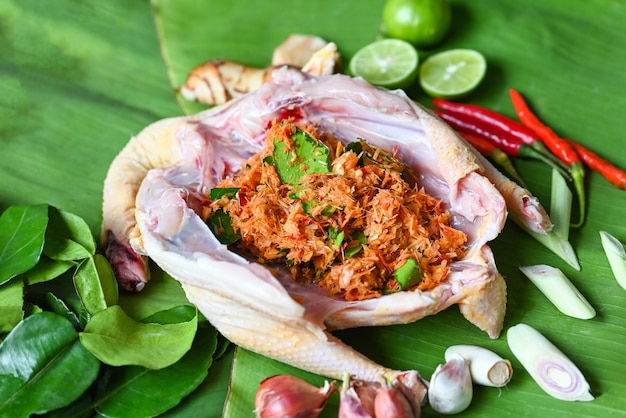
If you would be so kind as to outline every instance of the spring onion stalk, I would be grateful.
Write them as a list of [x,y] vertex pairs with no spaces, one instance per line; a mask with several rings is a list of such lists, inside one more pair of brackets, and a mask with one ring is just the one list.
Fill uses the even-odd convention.
[[622,288],[626,289],[626,251],[624,245],[617,239],[606,231],[600,231],[601,241],[606,255],[615,278]]
[[584,319],[592,319],[596,314],[595,310],[561,270],[547,265],[520,266],[519,268],[554,305],[558,310],[567,315],[575,318]]
[[483,347],[471,345],[455,345],[447,348],[445,352],[445,358],[448,362],[454,355],[459,355],[469,362],[471,377],[473,382],[484,386],[497,387],[505,386],[510,380],[512,375],[512,367],[510,361],[502,358],[497,354]]
[[431,378],[428,393],[428,400],[431,407],[436,411],[442,414],[453,414],[458,413],[466,409],[471,402],[473,395],[473,389],[470,370],[468,361],[459,355],[454,355],[444,364],[437,367]]
[[589,385],[579,368],[543,335],[535,329],[528,325],[521,323],[508,329],[507,334],[508,344],[512,352],[535,381],[546,393],[555,398],[567,401],[590,401],[594,399],[590,392]]
[[577,256],[568,240],[571,214],[572,200],[572,194],[566,182],[562,176],[557,170],[552,170],[550,218],[554,225],[552,230],[547,233],[543,234],[532,231],[527,227],[511,212],[510,218],[531,236],[547,248],[553,252],[575,269],[580,271],[580,265]]

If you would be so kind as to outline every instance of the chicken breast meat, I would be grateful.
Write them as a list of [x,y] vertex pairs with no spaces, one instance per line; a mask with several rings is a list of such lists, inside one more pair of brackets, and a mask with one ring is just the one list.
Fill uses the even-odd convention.
[[[346,372],[358,379],[377,381],[382,376],[394,381],[407,374],[377,364],[338,340],[329,331],[354,327],[409,323],[457,304],[463,316],[494,339],[501,333],[506,304],[506,285],[498,271],[488,243],[499,235],[506,220],[507,206],[532,229],[545,232],[551,226],[547,214],[532,195],[504,177],[442,121],[398,91],[379,90],[360,79],[337,74],[314,77],[290,68],[273,73],[273,81],[231,102],[188,117],[171,118],[154,123],[130,141],[111,165],[104,187],[103,239],[109,258],[123,287],[140,290],[146,280],[146,255],[182,284],[188,298],[224,336],[242,347],[312,372],[339,380]],[[218,241],[197,212],[210,189],[224,178],[239,172],[242,162],[262,149],[267,126],[287,115],[299,122],[312,124],[346,144],[360,137],[376,147],[391,149],[418,174],[418,184],[431,195],[442,201],[451,213],[453,226],[467,234],[467,255],[451,264],[448,279],[430,291],[403,291],[367,300],[346,301],[315,285],[296,282],[286,271],[277,271],[233,252]],[[423,400],[425,385],[420,378],[415,390]]]

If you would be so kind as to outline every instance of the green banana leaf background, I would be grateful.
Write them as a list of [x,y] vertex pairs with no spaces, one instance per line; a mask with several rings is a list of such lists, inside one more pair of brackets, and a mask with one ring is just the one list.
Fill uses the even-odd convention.
[[[227,58],[262,68],[269,63],[273,49],[290,33],[311,33],[336,42],[345,62],[361,47],[377,38],[384,1],[224,0],[3,0],[0,4],[0,211],[11,205],[47,203],[82,216],[97,237],[101,220],[102,186],[108,166],[130,137],[157,119],[198,111],[202,107],[182,100],[175,92],[193,66],[210,59]],[[551,398],[538,387],[509,351],[504,334],[494,341],[462,318],[456,307],[413,324],[342,331],[335,334],[376,361],[393,368],[419,370],[427,379],[442,360],[445,349],[452,344],[477,344],[512,360],[514,372],[511,382],[502,389],[476,387],[473,402],[460,416],[477,417],[528,416],[619,417],[626,411],[626,293],[615,281],[600,243],[599,230],[605,230],[626,243],[626,191],[618,190],[598,174],[587,172],[588,212],[584,226],[571,231],[570,240],[580,260],[581,270],[576,271],[510,222],[492,245],[498,265],[508,284],[508,302],[504,328],[523,322],[536,327],[579,366],[587,378],[596,399],[590,402],[566,402]],[[467,100],[515,116],[506,90],[513,86],[525,96],[536,113],[563,137],[575,139],[626,169],[626,116],[626,3],[622,0],[452,0],[452,30],[436,48],[419,51],[421,60],[438,51],[460,47],[480,50],[489,62],[485,80]],[[188,398],[166,415],[180,417],[253,416],[253,399],[258,383],[274,373],[292,373],[320,385],[324,378],[299,371],[237,347],[223,362],[210,368],[207,380]],[[598,312],[590,321],[563,316],[518,270],[519,265],[548,264],[562,269]],[[532,191],[544,202],[549,202],[551,170],[538,163],[518,159],[516,165]],[[416,86],[406,90],[415,100],[429,107],[429,98]],[[336,416],[338,399],[333,395],[324,416]],[[423,416],[438,415],[426,407]]]

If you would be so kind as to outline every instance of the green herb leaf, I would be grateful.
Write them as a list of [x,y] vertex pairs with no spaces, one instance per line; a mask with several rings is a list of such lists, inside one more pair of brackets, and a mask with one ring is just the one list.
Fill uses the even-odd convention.
[[394,271],[393,275],[400,285],[402,290],[407,289],[417,284],[421,281],[422,277],[422,272],[420,267],[416,260],[409,258],[404,264]]
[[232,226],[232,221],[230,216],[226,212],[220,209],[213,212],[211,216],[207,220],[207,224],[218,240],[222,243],[227,245],[236,242],[241,239],[240,235]]
[[209,195],[210,200],[214,201],[226,196],[230,198],[235,198],[236,194],[240,189],[241,188],[214,188],[210,190]]
[[355,153],[359,158],[357,164],[357,166],[361,166],[361,168],[364,164],[364,156],[362,155],[363,151],[363,146],[360,140],[348,143],[344,148],[345,153],[346,152],[350,151]]
[[284,142],[274,139],[274,150],[272,155],[277,172],[281,181],[285,184],[297,185],[301,177],[306,174],[315,173],[326,173],[330,172],[330,161],[328,148],[316,139],[300,129],[296,129],[296,132],[292,135],[293,145],[293,149],[289,150],[287,146]]
[[24,315],[23,309],[24,301],[24,282],[21,280],[13,280],[0,286],[0,334],[6,333],[12,330],[22,319]]
[[[228,386],[221,382],[229,382],[231,373],[234,354],[234,350],[230,350],[221,356],[219,344],[213,356],[213,362],[209,371],[208,377],[201,383],[195,391],[186,397],[176,406],[164,414],[159,416],[161,418],[195,418],[203,416],[222,416],[222,410],[228,395]],[[212,414],[206,410],[209,405],[219,411]]]
[[95,406],[98,413],[104,416],[123,418],[157,416],[178,404],[180,400],[197,388],[207,375],[217,343],[217,333],[213,327],[202,327],[198,331],[190,349],[179,361],[168,367],[158,370],[153,370],[137,366],[115,367],[109,367],[105,370],[104,377],[101,381],[105,385],[99,385]]
[[50,311],[63,316],[71,322],[77,330],[81,328],[81,325],[79,317],[75,312],[70,309],[64,301],[49,291],[45,296],[45,300],[47,304]]
[[74,284],[77,292],[84,306],[89,314],[94,315],[104,310],[109,306],[117,304],[118,296],[118,286],[108,261],[101,254],[97,254],[92,257],[85,259],[79,266],[74,276]]
[[355,231],[351,236],[350,242],[344,251],[344,255],[348,258],[352,257],[359,253],[365,244],[367,244],[367,237],[363,231]]
[[114,305],[94,315],[86,326],[84,332],[80,333],[80,340],[82,344],[106,364],[115,366],[136,365],[152,369],[159,369],[169,366],[177,361],[189,350],[197,328],[197,315],[183,322],[171,324],[142,323],[135,321],[126,314],[120,306]]
[[56,260],[51,259],[44,254],[42,254],[39,261],[36,266],[25,273],[21,275],[27,285],[31,285],[52,280],[66,272],[76,265],[76,261]]
[[45,233],[48,222],[48,205],[36,205],[32,206],[10,206],[0,217],[0,285],[17,275],[25,272],[34,267],[37,263],[44,247]]
[[69,212],[52,207],[50,207],[49,212],[50,221],[46,233],[46,241],[44,251],[47,256],[56,260],[78,260],[86,258],[94,254],[96,246],[93,236],[86,222],[80,217]]
[[188,301],[179,282],[175,280],[165,273],[155,269],[151,274],[151,278],[144,289],[140,293],[130,292],[121,292],[118,303],[129,316],[137,321],[144,321],[149,317],[161,311],[166,311],[181,305],[193,306]]
[[339,247],[342,245],[345,234],[343,231],[339,231],[337,226],[332,226],[334,227],[329,227],[327,230],[327,234],[329,238],[333,243],[335,246]]
[[79,343],[78,334],[71,323],[62,316],[49,312],[44,312],[28,317],[16,326],[0,346],[0,417],[26,417],[34,413],[39,414],[65,406],[78,398],[95,380],[99,372],[100,362]]

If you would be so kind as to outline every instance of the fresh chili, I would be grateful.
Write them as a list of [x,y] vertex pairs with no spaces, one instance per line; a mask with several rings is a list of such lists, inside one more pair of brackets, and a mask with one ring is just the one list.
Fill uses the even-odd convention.
[[432,103],[449,114],[477,122],[485,129],[491,132],[495,132],[500,136],[509,136],[517,139],[521,141],[545,156],[556,161],[560,162],[545,146],[537,137],[533,131],[521,123],[493,110],[478,105],[465,103],[454,102],[438,98],[434,98]]
[[433,112],[458,131],[472,134],[483,138],[510,156],[517,157],[517,156],[536,159],[542,161],[551,166],[559,170],[563,175],[569,179],[569,174],[559,161],[558,163],[526,144],[519,138],[494,129],[490,126],[486,126],[477,119],[473,119],[461,114],[453,114],[435,109]]
[[499,130],[506,132],[527,144],[530,145],[537,141],[536,135],[528,128],[518,122],[490,109],[488,109],[478,105],[448,101],[443,99],[436,98],[431,101],[434,105],[452,115],[462,115],[474,119],[479,120],[492,127],[492,130]]
[[459,135],[477,150],[480,154],[493,161],[500,166],[517,182],[524,187],[526,186],[521,177],[517,171],[508,155],[489,141],[480,136],[465,132],[458,131]]
[[583,162],[591,169],[597,172],[607,179],[612,184],[621,189],[626,190],[626,171],[623,170],[617,167],[607,160],[601,157],[583,145],[569,139],[568,141],[578,154]]
[[583,225],[585,214],[585,193],[583,181],[584,179],[584,168],[577,153],[571,144],[565,139],[560,137],[549,127],[542,122],[530,109],[523,97],[517,90],[510,88],[509,93],[513,106],[521,122],[535,133],[546,146],[550,150],[566,164],[569,166],[570,173],[574,182],[574,186],[578,195],[580,216],[579,221],[572,226],[577,227]]

